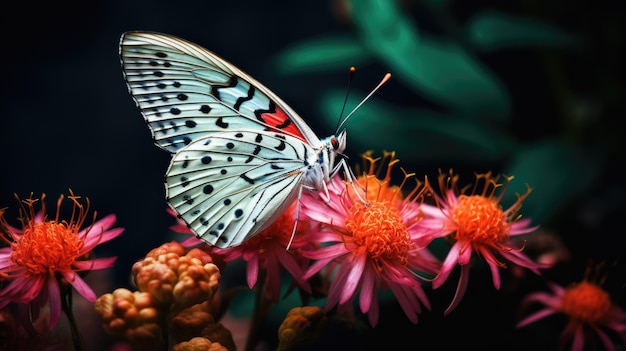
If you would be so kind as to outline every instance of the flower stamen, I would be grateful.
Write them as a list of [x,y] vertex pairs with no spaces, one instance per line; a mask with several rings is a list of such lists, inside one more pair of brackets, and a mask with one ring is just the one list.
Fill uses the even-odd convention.
[[345,223],[345,228],[350,232],[358,247],[364,247],[370,258],[376,260],[380,259],[397,263],[406,266],[408,255],[411,245],[409,233],[397,211],[387,200],[371,202],[369,206],[366,206],[361,203],[357,203],[352,207],[351,212]]
[[[70,188],[70,198],[73,202],[72,213],[69,221],[60,220],[60,211],[64,196],[60,196],[57,201],[57,209],[54,220],[35,221],[34,205],[40,201],[34,198],[32,192],[29,198],[21,201],[20,217],[23,227],[23,232],[11,242],[12,251],[10,258],[16,264],[27,268],[22,274],[27,277],[59,271],[71,270],[71,266],[81,255],[85,236],[81,237],[77,235],[84,223],[89,206],[88,198],[86,208],[78,201],[80,197],[74,195]],[[41,196],[42,216],[45,216],[45,193]],[[6,222],[2,225],[7,226]]]
[[466,239],[473,243],[486,244],[495,247],[499,247],[501,243],[508,239],[508,226],[502,210],[497,202],[493,201],[491,197],[487,197],[476,195],[469,196],[465,195],[458,196],[458,203],[452,214],[452,218],[458,226],[456,233],[457,239]]

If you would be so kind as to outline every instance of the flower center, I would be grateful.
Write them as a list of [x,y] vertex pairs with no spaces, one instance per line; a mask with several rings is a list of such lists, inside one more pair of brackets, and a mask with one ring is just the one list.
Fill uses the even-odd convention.
[[350,214],[346,220],[345,227],[352,235],[356,244],[360,247],[365,249],[370,257],[377,261],[381,260],[397,262],[402,265],[407,265],[408,252],[411,246],[409,233],[395,207],[388,201],[373,201],[367,206],[360,202],[355,203],[351,210]]
[[453,212],[452,217],[458,228],[456,234],[457,239],[465,239],[475,243],[498,244],[505,240],[508,236],[507,225],[505,216],[502,210],[495,201],[485,197],[477,195],[468,196],[462,194],[458,199],[458,204]]
[[566,291],[563,300],[561,308],[564,313],[568,314],[571,318],[591,324],[595,324],[605,318],[610,310],[611,302],[608,294],[597,285],[589,282],[584,281],[576,285],[569,287]]
[[51,221],[45,222],[34,223],[26,228],[18,241],[12,243],[13,249],[11,256],[12,261],[28,269],[28,274],[36,275],[49,272],[60,271],[71,269],[71,265],[80,255],[80,250],[83,245],[83,240],[79,239],[71,226],[68,227],[65,223],[59,223]]

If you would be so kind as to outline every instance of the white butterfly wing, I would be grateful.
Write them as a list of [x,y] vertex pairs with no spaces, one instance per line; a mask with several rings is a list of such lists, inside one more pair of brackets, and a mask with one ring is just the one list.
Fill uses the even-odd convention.
[[199,237],[213,246],[224,248],[237,245],[256,234],[277,219],[296,198],[308,163],[307,158],[314,154],[314,150],[297,138],[272,132],[246,130],[220,133],[193,141],[174,155],[166,177],[167,197],[171,206]]
[[274,130],[297,137],[311,145],[318,145],[320,140],[303,119],[275,94],[253,78],[211,52],[191,42],[168,35],[149,32],[127,32],[122,35],[120,43],[120,54],[124,75],[130,92],[147,123],[158,146],[173,153],[194,140],[220,132],[238,130]]

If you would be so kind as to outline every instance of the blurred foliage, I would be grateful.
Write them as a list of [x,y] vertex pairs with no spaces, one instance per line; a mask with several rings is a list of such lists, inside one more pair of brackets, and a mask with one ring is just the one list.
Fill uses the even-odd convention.
[[[346,0],[334,2],[338,18],[347,24],[347,31],[302,41],[286,48],[274,57],[274,69],[279,73],[292,75],[317,74],[325,72],[339,72],[353,65],[365,66],[374,64],[389,70],[395,79],[411,92],[413,97],[383,102],[384,88],[360,108],[348,124],[350,150],[395,150],[401,160],[414,164],[471,165],[478,173],[484,165],[500,165],[494,171],[516,177],[506,201],[514,201],[515,193],[524,193],[527,183],[535,192],[525,201],[524,214],[539,224],[550,219],[574,200],[583,197],[600,181],[608,161],[607,153],[621,150],[621,142],[615,140],[615,134],[601,129],[608,125],[592,100],[578,97],[568,85],[567,74],[557,60],[578,55],[589,48],[590,37],[563,29],[528,15],[484,7],[461,19],[455,15],[455,6],[460,2],[427,0],[419,1]],[[499,58],[505,60],[515,52],[533,52],[545,62],[545,71],[536,72],[552,82],[550,87],[524,87],[528,89],[549,89],[550,95],[545,98],[556,107],[548,111],[541,111],[542,106],[537,103],[535,116],[521,115],[509,87],[493,68]],[[318,102],[321,115],[329,126],[335,125],[337,112],[344,106],[345,92],[333,90],[321,95]],[[618,89],[607,94],[615,99],[624,91]],[[345,106],[356,106],[359,101],[350,97]],[[529,137],[527,130],[535,128],[540,131]],[[508,51],[509,55],[496,55]]]

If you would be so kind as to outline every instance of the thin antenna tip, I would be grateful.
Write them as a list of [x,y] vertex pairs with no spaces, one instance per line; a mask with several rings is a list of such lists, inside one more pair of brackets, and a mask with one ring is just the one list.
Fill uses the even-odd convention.
[[[356,110],[366,101],[383,85],[391,78],[391,73],[388,72],[373,90],[362,100],[361,101],[350,113],[340,121],[336,130],[338,131]],[[355,72],[351,70],[355,67],[351,67],[350,73],[351,73]],[[345,102],[347,99],[347,94],[346,96],[346,100],[344,100],[344,108],[345,106]],[[343,113],[343,107],[342,109],[342,115]]]

